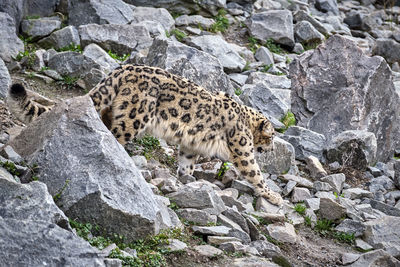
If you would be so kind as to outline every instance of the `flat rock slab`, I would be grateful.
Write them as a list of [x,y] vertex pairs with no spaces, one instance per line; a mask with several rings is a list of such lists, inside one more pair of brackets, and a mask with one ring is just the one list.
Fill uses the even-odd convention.
[[320,200],[320,204],[319,213],[321,217],[330,220],[335,221],[340,219],[346,215],[346,208],[338,203],[336,201],[329,198],[321,198]]
[[400,266],[400,261],[395,258],[383,250],[381,249],[373,251],[362,254],[354,263],[346,266],[352,267],[356,267],[377,266]]
[[67,100],[57,105],[52,111],[42,115],[21,132],[10,144],[29,164],[37,163],[40,168],[37,172],[41,182],[46,183],[50,194],[56,199],[56,203],[68,217],[77,219],[82,222],[88,222],[99,225],[109,233],[118,233],[126,237],[128,242],[157,232],[162,228],[173,225],[167,209],[164,205],[156,201],[150,188],[129,156],[100,120],[89,97],[85,96]]
[[295,231],[295,229],[293,225],[288,223],[284,223],[283,225],[277,224],[271,224],[267,226],[267,230],[269,235],[273,238],[280,242],[287,243],[296,243],[297,239],[297,235]]
[[272,262],[268,260],[261,257],[247,257],[245,258],[238,258],[234,260],[231,266],[236,267],[262,267],[279,267],[279,265]]
[[231,228],[224,226],[212,226],[208,227],[204,226],[193,226],[192,229],[194,232],[200,234],[205,235],[209,235],[224,236],[228,234],[231,229]]
[[59,227],[53,223],[42,221],[38,221],[7,219],[0,217],[0,266],[100,266],[106,266],[104,260],[99,251],[81,238],[70,232]]
[[212,246],[208,245],[198,245],[200,246],[196,246],[192,248],[202,256],[206,257],[210,257],[210,258],[219,256],[223,254],[224,252],[221,250]]

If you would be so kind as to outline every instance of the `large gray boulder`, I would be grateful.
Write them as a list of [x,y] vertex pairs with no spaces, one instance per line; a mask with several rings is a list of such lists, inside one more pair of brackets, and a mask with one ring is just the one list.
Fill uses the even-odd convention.
[[382,266],[398,266],[400,265],[400,261],[395,258],[383,250],[379,249],[362,254],[355,262],[347,266],[351,267]]
[[57,105],[52,111],[45,114],[32,123],[9,143],[29,164],[37,163],[40,168],[38,172],[39,179],[47,185],[49,193],[55,198],[57,204],[68,217],[98,225],[110,233],[118,233],[126,237],[128,242],[152,234],[156,234],[162,226],[174,226],[164,205],[157,202],[150,188],[129,156],[100,120],[88,95],[67,100]]
[[328,141],[341,132],[347,130],[366,130],[374,133],[377,139],[377,160],[384,161],[390,158],[394,149],[400,140],[400,112],[398,108],[400,104],[399,96],[395,92],[391,76],[391,71],[384,59],[380,57],[369,57],[363,54],[354,42],[342,36],[336,35],[328,39],[327,42],[312,51],[307,51],[301,55],[290,64],[290,73],[292,81],[292,112],[296,115],[297,125],[325,135]]
[[223,67],[217,58],[209,54],[192,47],[183,44],[179,42],[163,39],[155,39],[145,60],[145,64],[152,66],[160,67],[174,74],[179,75],[190,80],[203,87],[209,91],[214,92],[223,91],[233,95],[233,87],[228,76],[223,72]]
[[100,65],[98,64],[90,58],[77,52],[65,51],[67,52],[61,52],[56,54],[49,59],[48,66],[51,69],[57,71],[60,75],[81,78],[85,77],[90,72],[92,68],[100,69]]
[[320,161],[324,161],[323,152],[326,145],[326,139],[324,135],[317,133],[299,126],[293,126],[288,128],[288,130],[279,138],[281,138],[292,144],[295,150],[295,155],[296,159],[301,160],[306,160],[306,158],[310,156],[314,156],[320,160]]
[[73,26],[68,26],[54,32],[49,36],[40,40],[38,43],[41,46],[45,48],[50,48],[59,49],[67,47],[71,45],[80,45],[80,39],[78,30]]
[[17,56],[19,52],[24,52],[24,45],[22,41],[17,37],[15,23],[12,17],[5,13],[0,12],[0,37],[1,35],[0,42],[0,58],[6,62],[10,62],[13,58]]
[[311,23],[307,21],[299,21],[294,27],[294,34],[296,42],[298,42],[303,44],[314,43],[318,43],[322,42],[325,38],[319,31],[317,31]]
[[344,166],[350,166],[357,169],[364,170],[369,166],[373,166],[376,162],[377,144],[376,139],[374,134],[370,132],[357,130],[348,130],[350,131],[345,131],[334,137],[331,141],[326,150],[326,158],[329,163],[338,162]]
[[40,18],[38,19],[26,19],[22,21],[21,26],[21,32],[26,36],[28,36],[32,38],[32,40],[37,40],[41,38],[49,35],[54,31],[61,28],[61,21],[56,19],[50,18]]
[[80,26],[78,30],[80,35],[82,47],[84,47],[92,43],[95,43],[107,51],[111,50],[113,52],[121,55],[124,54],[131,54],[135,49],[138,50],[151,46],[152,39],[147,28],[141,25],[133,24],[128,25],[108,24],[103,25],[91,24]]
[[316,0],[315,5],[316,8],[321,11],[327,13],[331,13],[334,15],[340,15],[336,0]]
[[7,68],[3,60],[0,57],[0,98],[5,98],[7,94],[9,86],[11,85],[11,78]]
[[165,30],[170,31],[173,27],[175,23],[175,21],[169,12],[164,8],[142,7],[139,7],[139,6],[134,9],[133,14],[133,18],[132,22],[135,23],[139,23],[145,21],[153,21],[158,22],[163,26]]
[[20,184],[16,182],[0,178],[0,203],[3,203],[0,207],[0,216],[5,219],[7,218],[19,220],[26,220],[43,221],[53,223],[65,229],[69,229],[68,219],[60,209],[56,205],[52,197],[47,190],[47,187],[44,183],[35,181],[28,184]]
[[98,267],[106,266],[104,258],[99,251],[81,238],[70,232],[50,222],[26,220],[20,220],[0,217],[0,266],[100,266]]
[[385,216],[381,218],[369,221],[365,223],[366,227],[364,234],[365,240],[376,249],[381,248],[393,256],[397,258],[400,256],[400,217],[390,216]]
[[396,62],[400,62],[400,43],[395,41],[395,40],[387,38],[378,38],[375,42],[373,47],[372,50],[372,54],[381,56],[385,58],[387,62],[392,64]]
[[113,70],[119,66],[115,59],[114,59],[105,51],[102,48],[95,44],[91,44],[87,46],[86,46],[83,52],[83,55],[91,59],[98,64],[99,64],[104,73],[108,73]]
[[14,19],[15,25],[15,29],[18,30],[21,22],[24,17],[29,16],[37,16],[44,17],[52,15],[55,11],[58,4],[59,4],[59,0],[2,0],[0,3],[0,12],[4,12],[10,15]]
[[274,149],[272,150],[266,151],[262,153],[256,152],[255,153],[256,162],[258,163],[262,171],[267,173],[279,175],[288,172],[294,163],[295,157],[295,151],[292,145],[284,140],[278,137],[274,137]]
[[221,36],[215,35],[204,35],[202,36],[194,37],[190,38],[190,45],[214,56],[220,61],[226,72],[239,72],[246,66],[246,61],[235,51],[235,47],[224,40]]
[[69,4],[69,24],[72,25],[77,26],[94,23],[97,24],[126,24],[130,23],[133,19],[133,12],[130,6],[121,0],[101,0],[103,1],[91,0],[87,1],[83,0],[71,0]]
[[283,118],[289,110],[290,107],[272,90],[267,87],[263,84],[259,83],[260,84],[245,84],[242,88],[243,92],[240,97],[244,104],[254,108],[259,111],[268,118],[273,117],[279,120]]
[[249,27],[250,34],[255,38],[263,42],[267,41],[268,39],[272,39],[277,43],[288,47],[293,49],[295,42],[294,43],[293,22],[293,18],[291,12],[288,10],[271,10],[258,13],[253,13],[250,18]]
[[172,12],[180,14],[193,14],[202,13],[216,15],[218,10],[226,7],[226,0],[159,0],[155,1],[151,0],[124,0],[124,2],[137,6],[145,6],[156,7],[161,8],[159,7],[165,8]]

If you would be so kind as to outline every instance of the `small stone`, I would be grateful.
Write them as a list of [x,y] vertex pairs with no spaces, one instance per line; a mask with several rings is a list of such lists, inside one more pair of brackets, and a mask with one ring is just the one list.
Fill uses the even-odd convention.
[[343,232],[349,234],[354,234],[355,237],[359,237],[362,236],[366,228],[366,227],[363,222],[358,221],[350,219],[345,219],[337,226],[335,228],[336,231]]
[[270,236],[280,242],[287,243],[296,243],[297,237],[297,235],[293,226],[294,225],[292,225],[288,223],[284,223],[284,225],[272,224],[268,225],[267,227],[267,231]]
[[208,227],[204,226],[192,226],[192,230],[196,233],[204,235],[213,235],[226,236],[229,232],[231,228],[229,228],[225,226],[212,226]]
[[326,182],[330,184],[333,188],[335,193],[336,192],[338,195],[342,191],[346,177],[345,176],[343,173],[337,173],[339,174],[334,174],[326,176],[322,178],[321,179],[322,182]]
[[17,153],[14,150],[11,146],[7,145],[5,146],[4,146],[0,152],[0,155],[6,158],[15,163],[18,163],[23,161],[23,158]]
[[214,223],[214,225],[217,221],[217,217],[214,215],[212,215],[205,211],[196,209],[188,208],[186,209],[180,209],[176,211],[177,215],[182,218],[190,222],[194,222],[194,223],[202,225],[206,225],[210,223]]
[[267,222],[284,222],[286,218],[285,215],[281,214],[271,213],[262,212],[258,211],[255,211],[250,213],[251,215],[257,217],[255,218],[260,218],[266,221]]
[[279,176],[279,178],[285,181],[293,181],[297,182],[298,185],[304,187],[312,189],[313,187],[313,183],[306,179],[299,176],[288,174],[283,175]]
[[336,221],[342,218],[346,215],[346,208],[335,201],[331,199],[327,198],[321,198],[320,201],[320,206],[319,213],[321,217],[329,220]]
[[195,182],[196,180],[196,178],[194,176],[186,174],[187,175],[180,176],[179,175],[178,180],[184,184],[191,183],[191,182]]
[[147,160],[144,156],[136,155],[131,157],[133,161],[137,168],[138,167],[140,169],[146,168],[147,166]]
[[311,198],[311,196],[310,192],[307,188],[295,187],[292,193],[291,202],[296,203],[298,202],[302,202],[306,200],[307,199]]
[[331,191],[333,190],[332,186],[328,183],[323,182],[319,181],[315,181],[317,182],[314,182],[314,189],[317,191]]
[[360,256],[359,254],[349,253],[343,253],[342,256],[342,263],[343,265],[347,265],[356,261]]
[[369,198],[373,198],[373,193],[369,191],[359,188],[349,188],[351,189],[347,189],[343,190],[343,193],[346,198],[355,199],[359,199],[364,197]]
[[307,166],[307,168],[310,172],[311,177],[318,179],[327,175],[327,172],[326,172],[318,158],[314,156],[309,156],[304,160],[306,160]]
[[240,239],[236,238],[237,237],[221,236],[208,236],[207,238],[207,242],[210,244],[215,245],[219,245],[226,242],[240,242]]
[[361,249],[365,251],[373,249],[373,247],[361,239],[357,238],[355,241],[355,245],[356,247]]
[[263,211],[267,213],[269,213],[276,214],[280,212],[280,207],[277,206],[270,203],[262,197],[259,197],[256,202],[256,210],[259,211]]
[[297,182],[293,181],[288,181],[284,189],[283,190],[282,194],[284,195],[282,196],[286,196],[290,194],[293,190],[297,184]]
[[239,192],[244,193],[253,194],[254,192],[254,186],[252,184],[245,180],[234,180],[232,183],[231,187],[237,189]]
[[168,245],[165,245],[164,248],[165,248],[172,252],[181,251],[185,250],[187,248],[187,244],[179,240],[175,239],[168,239]]
[[209,245],[198,245],[200,246],[196,246],[192,248],[202,256],[206,257],[210,257],[210,258],[218,256],[223,254],[223,251],[219,249]]

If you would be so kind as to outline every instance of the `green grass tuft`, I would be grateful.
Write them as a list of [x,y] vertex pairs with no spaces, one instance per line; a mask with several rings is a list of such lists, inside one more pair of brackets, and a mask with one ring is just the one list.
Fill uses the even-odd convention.
[[126,60],[126,59],[130,57],[130,54],[127,54],[119,55],[115,53],[110,50],[107,52],[110,57],[114,59],[122,62]]
[[175,28],[176,29],[172,29],[169,33],[169,36],[173,35],[175,36],[177,40],[181,42],[183,39],[187,37],[186,33]]
[[305,215],[306,211],[306,206],[300,203],[297,203],[294,207],[293,209],[299,214],[301,215]]
[[217,32],[224,32],[228,29],[229,25],[229,21],[226,17],[227,12],[223,9],[220,9],[218,12],[217,16],[214,18],[216,22],[213,24],[211,26],[209,30],[212,32],[216,33]]
[[268,39],[264,45],[264,46],[268,48],[272,53],[281,54],[281,55],[286,53],[284,49],[272,39],[270,39],[272,38]]

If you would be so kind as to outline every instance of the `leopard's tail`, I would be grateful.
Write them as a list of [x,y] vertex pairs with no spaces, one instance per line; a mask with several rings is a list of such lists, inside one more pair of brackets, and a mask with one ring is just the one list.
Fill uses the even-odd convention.
[[55,102],[40,95],[32,91],[27,90],[22,84],[16,83],[10,86],[6,102],[9,110],[17,119],[26,124],[27,124],[34,120],[42,114],[52,109],[55,104]]

